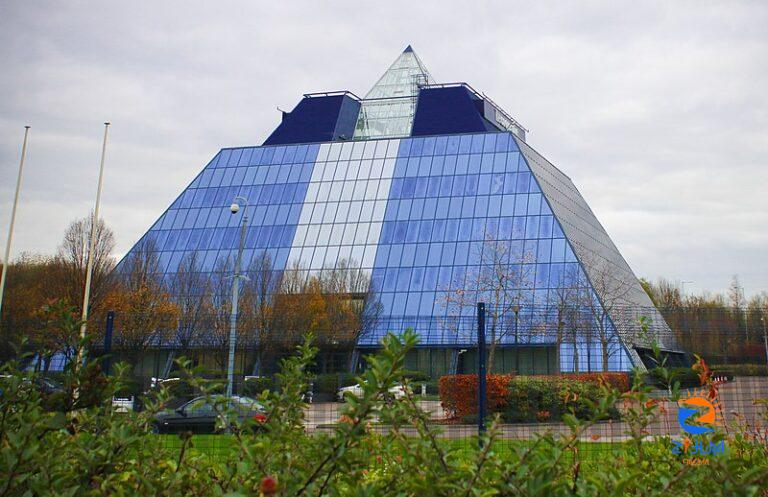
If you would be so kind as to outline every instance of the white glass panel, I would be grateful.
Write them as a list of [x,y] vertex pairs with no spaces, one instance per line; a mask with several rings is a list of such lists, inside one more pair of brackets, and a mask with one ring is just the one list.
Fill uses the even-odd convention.
[[318,234],[319,236],[320,224],[313,224],[308,227],[307,235],[304,246],[313,246],[317,244]]
[[345,225],[338,223],[331,226],[332,227],[328,243],[331,245],[340,245],[342,240]]
[[322,222],[323,217],[325,208],[325,204],[323,203],[316,204],[312,214],[310,223],[314,225],[314,224],[318,224]]
[[360,223],[357,228],[355,237],[354,242],[357,245],[364,245],[367,241],[368,235],[368,231],[370,227],[370,223]]
[[336,265],[339,252],[339,246],[332,246],[327,248],[326,253],[325,259],[323,264],[325,268],[332,268]]
[[375,222],[371,224],[368,236],[368,243],[374,245],[378,244],[380,236],[381,229],[383,224],[379,222]]
[[332,182],[331,185],[331,190],[328,198],[332,201],[336,201],[341,200],[344,183],[342,182]]
[[328,180],[339,181],[343,180],[349,167],[349,161],[344,161],[338,163],[335,169],[334,174],[326,179]]
[[382,158],[386,156],[387,147],[388,145],[388,141],[386,140],[380,140],[376,142],[376,148],[374,153],[374,157],[377,158]]
[[293,247],[289,253],[288,262],[289,267],[293,262],[298,261],[300,261],[301,257],[301,253],[302,249],[298,247]]
[[372,218],[373,221],[380,221],[384,219],[386,208],[386,201],[382,200],[377,200],[374,204],[374,208]]
[[320,231],[318,239],[318,245],[326,245],[330,237],[331,227],[333,225],[327,224],[323,224],[325,225],[321,225]]
[[[331,181],[334,175],[337,168],[337,163],[330,162],[325,164],[322,176],[320,178],[321,181]],[[340,163],[343,164],[345,163]]]
[[342,238],[342,245],[349,245],[353,244],[357,226],[358,225],[350,223],[345,225],[344,234]]
[[368,269],[373,268],[374,262],[375,262],[376,246],[372,245],[367,245],[365,248],[365,252],[361,262],[361,267]]
[[[325,143],[320,145],[320,147],[318,151],[318,155],[316,159],[317,163],[321,163],[327,160],[327,157],[330,149],[330,145],[329,143]],[[317,167],[317,164],[316,164],[314,168],[316,171]]]
[[320,185],[320,183],[310,183],[307,189],[307,193],[305,201],[305,206],[309,203],[317,201],[317,197]]
[[365,201],[362,205],[362,211],[361,209],[360,220],[362,222],[370,222],[373,216],[374,202],[372,201]]
[[344,182],[342,191],[341,196],[341,200],[344,201],[350,201],[352,198],[354,187],[353,189],[354,184],[350,182]]
[[392,158],[386,158],[384,164],[384,168],[382,178],[389,178],[393,177],[394,172],[395,168],[396,159]]
[[299,247],[303,245],[305,240],[308,228],[307,225],[299,225],[296,230],[295,236],[294,237],[293,246],[297,246]]
[[353,246],[350,258],[351,262],[352,261],[359,267],[364,256],[364,246]]
[[353,150],[351,155],[351,159],[353,159],[353,160],[362,158],[364,147],[364,142],[355,142],[353,148]]
[[396,158],[398,153],[400,142],[399,138],[394,140],[388,140],[388,146],[387,150],[386,157],[389,157]]
[[350,203],[348,209],[349,209],[347,217],[347,223],[354,223],[359,222],[362,209],[362,202],[357,201]]
[[352,151],[353,145],[353,143],[349,142],[347,142],[342,144],[342,148],[340,156],[341,161],[342,160],[349,160]]
[[341,151],[342,144],[340,143],[332,143],[329,152],[327,161],[330,162],[337,161],[339,158]]
[[368,181],[367,184],[366,191],[364,195],[364,198],[369,199],[375,199],[377,195],[378,187],[378,181]]

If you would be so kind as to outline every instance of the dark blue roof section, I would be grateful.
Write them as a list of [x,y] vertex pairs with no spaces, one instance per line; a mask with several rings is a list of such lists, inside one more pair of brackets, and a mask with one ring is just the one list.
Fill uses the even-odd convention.
[[414,119],[411,136],[417,136],[496,131],[499,130],[482,116],[483,100],[477,98],[463,85],[459,86],[428,88],[422,88],[419,92],[418,102]]
[[267,139],[262,145],[290,144],[332,141],[339,139],[351,139],[353,135],[356,121],[360,106],[360,102],[345,94],[313,96],[315,95],[306,95],[291,112],[283,114],[283,121]]

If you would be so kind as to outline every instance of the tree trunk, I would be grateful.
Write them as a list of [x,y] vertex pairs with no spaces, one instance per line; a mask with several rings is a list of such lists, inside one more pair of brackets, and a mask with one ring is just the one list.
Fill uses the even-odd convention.
[[[494,361],[496,345],[495,341],[493,341],[490,346],[488,350],[488,354],[486,362],[486,374],[492,374],[492,370]],[[479,375],[479,370],[478,373]]]
[[574,330],[574,334],[573,345],[574,345],[573,354],[574,373],[579,373],[580,370],[579,365],[579,355],[578,348],[577,335],[576,330]]

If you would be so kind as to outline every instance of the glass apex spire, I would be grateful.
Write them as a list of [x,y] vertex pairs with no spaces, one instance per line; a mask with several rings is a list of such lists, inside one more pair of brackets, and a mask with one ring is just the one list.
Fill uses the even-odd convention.
[[409,45],[398,57],[365,96],[365,99],[390,98],[412,96],[418,96],[418,85],[434,84],[434,81],[421,60]]
[[389,138],[409,136],[413,122],[419,86],[435,83],[425,66],[409,44],[366,95],[362,103],[354,135],[354,139]]

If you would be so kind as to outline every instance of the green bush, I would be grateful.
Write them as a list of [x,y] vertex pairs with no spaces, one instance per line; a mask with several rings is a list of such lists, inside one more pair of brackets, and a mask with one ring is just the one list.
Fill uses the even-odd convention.
[[[565,413],[570,413],[580,419],[589,419],[594,411],[594,406],[604,394],[600,387],[594,383],[560,378],[526,377],[522,376],[513,378],[509,384],[509,392],[503,414],[503,419],[508,422],[535,422],[560,421]],[[618,420],[619,414],[617,409],[610,407],[604,417]]]
[[[726,452],[706,457],[706,465],[687,465],[686,456],[673,454],[670,439],[644,436],[660,414],[647,389],[622,394],[600,390],[602,404],[589,411],[573,397],[594,396],[594,387],[557,380],[554,386],[562,389],[567,406],[590,421],[563,416],[567,424],[561,435],[533,435],[531,440],[510,440],[496,422],[491,422],[480,443],[467,432],[464,440],[455,440],[421,411],[417,402],[409,398],[386,402],[382,397],[401,377],[406,354],[416,343],[416,335],[408,332],[401,338],[385,336],[379,355],[368,358],[368,368],[363,374],[362,393],[339,408],[343,422],[335,423],[320,434],[308,432],[304,417],[307,406],[302,399],[310,379],[308,370],[317,351],[307,343],[298,348],[296,356],[285,361],[277,380],[282,388],[263,397],[267,417],[256,433],[241,426],[230,436],[151,435],[147,433],[166,391],[150,398],[145,413],[115,413],[107,399],[120,387],[120,379],[104,379],[99,402],[85,408],[69,396],[64,403],[72,408],[68,413],[44,411],[35,385],[14,365],[0,367],[0,496],[59,495],[94,497],[103,496],[162,495],[168,497],[191,495],[239,496],[243,495],[372,497],[429,495],[442,496],[496,495],[585,497],[599,495],[658,497],[696,495],[749,497],[763,495],[768,479],[768,443],[721,431],[712,435],[712,440],[728,443]],[[610,446],[585,442],[588,428],[621,398],[626,401],[626,442],[613,441]],[[516,379],[517,402],[528,402],[521,393],[541,393],[538,406],[557,405],[551,394],[553,384],[543,385],[540,379]],[[94,378],[84,371],[73,371],[65,382],[79,392]],[[205,395],[213,391],[209,382],[192,376],[190,384]],[[377,423],[386,430],[371,429]]]

